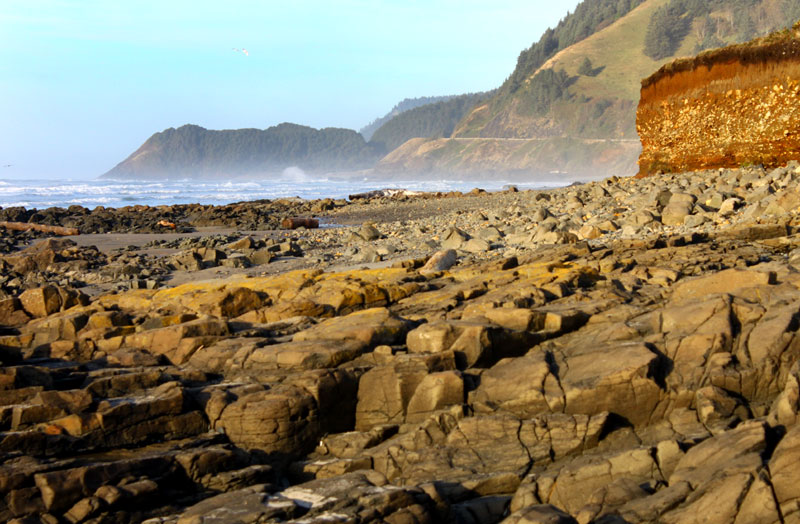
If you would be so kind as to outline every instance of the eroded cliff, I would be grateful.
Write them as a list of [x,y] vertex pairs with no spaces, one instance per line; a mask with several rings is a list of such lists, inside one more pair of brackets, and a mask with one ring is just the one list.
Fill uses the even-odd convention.
[[641,98],[637,114],[637,128],[643,147],[639,162],[639,175],[643,176],[659,171],[670,172],[758,164],[770,167],[784,164],[789,160],[800,158],[800,22],[791,29],[749,43],[707,52],[694,58],[678,60],[664,67],[642,82]]

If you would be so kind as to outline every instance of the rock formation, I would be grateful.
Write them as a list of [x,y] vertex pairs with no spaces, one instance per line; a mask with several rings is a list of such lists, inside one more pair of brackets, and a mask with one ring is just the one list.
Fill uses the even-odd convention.
[[[0,307],[0,520],[18,523],[259,523],[263,522],[452,523],[792,522],[800,516],[796,461],[800,447],[800,195],[800,164],[770,170],[756,168],[617,179],[553,190],[480,194],[451,199],[453,215],[440,210],[448,200],[419,199],[417,206],[436,205],[437,221],[426,222],[440,255],[381,266],[323,271],[312,264],[296,271],[192,280],[179,286],[165,278],[159,288],[104,292],[91,297],[63,282],[67,274],[103,275],[123,260],[127,266],[154,262],[79,248],[69,239],[47,240],[1,258],[7,276],[31,286],[7,287]],[[376,242],[391,229],[378,219],[351,232],[299,231],[314,241],[344,237],[354,244]],[[199,264],[228,260],[263,241],[246,236],[219,246],[193,248]],[[381,208],[391,216],[399,209],[386,201],[362,205],[374,219]],[[412,243],[422,223],[415,218],[401,227]],[[472,252],[477,239],[485,242],[484,251]],[[44,285],[24,281],[34,274]]]
[[744,44],[707,52],[693,58],[679,60],[665,66],[642,82],[641,98],[637,114],[637,128],[643,148],[639,161],[639,175],[649,175],[658,171],[673,172],[761,164],[771,168],[800,157],[800,113],[797,108],[800,97],[800,23],[792,29]]

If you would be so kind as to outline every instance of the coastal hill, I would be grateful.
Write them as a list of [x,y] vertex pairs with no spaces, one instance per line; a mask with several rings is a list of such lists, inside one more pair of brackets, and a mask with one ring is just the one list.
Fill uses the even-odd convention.
[[156,133],[133,154],[105,175],[120,178],[232,176],[275,174],[292,165],[311,172],[349,171],[374,168],[376,174],[483,176],[488,173],[525,176],[569,173],[572,177],[597,178],[607,174],[635,174],[641,148],[634,124],[639,99],[640,81],[676,57],[694,55],[704,50],[741,42],[784,28],[800,17],[800,4],[794,0],[584,0],[553,29],[548,29],[537,42],[520,54],[516,68],[499,88],[491,92],[448,97],[412,99],[399,103],[389,114],[363,129],[364,136],[347,129],[315,129],[287,123],[264,130],[255,129],[212,131],[191,125]]
[[359,130],[359,132],[367,141],[371,140],[374,133],[382,126],[400,114],[419,107],[449,100],[456,95],[449,96],[427,96],[411,98],[407,98],[396,104],[388,113],[381,117],[377,118]]
[[384,154],[383,150],[365,142],[362,136],[353,130],[333,128],[319,130],[294,124],[284,123],[267,129],[210,130],[194,125],[185,125],[177,129],[171,128],[155,134],[125,160],[102,176],[108,178],[133,178],[190,177],[201,178],[221,175],[236,176],[275,174],[292,165],[310,172],[355,170],[369,168]]
[[449,97],[408,110],[395,116],[382,125],[372,134],[370,142],[388,151],[392,151],[410,139],[420,137],[450,137],[458,123],[478,104],[490,98],[492,93],[481,92]]
[[[461,170],[480,172],[490,163],[510,171],[555,170],[595,176],[635,173],[639,148],[635,122],[641,79],[677,57],[692,55],[707,49],[744,41],[785,27],[800,16],[800,4],[786,0],[654,0],[623,2],[588,0],[583,2],[554,29],[547,31],[536,44],[521,53],[516,69],[488,101],[475,107],[456,127],[451,140],[418,140],[406,144],[383,160],[378,169],[389,172],[420,165],[431,171],[451,172],[456,165]],[[591,152],[586,152],[587,143],[591,144]]]
[[[94,208],[4,209],[0,289],[0,523],[218,524],[231,523],[473,524],[798,523],[800,518],[800,158],[797,146],[781,167],[755,165],[594,181],[549,189],[365,195],[347,200],[276,199],[211,206],[199,204]],[[659,120],[686,157],[701,156],[709,145],[690,126],[710,119],[724,142],[740,129],[747,149],[765,137],[777,155],[787,153],[775,137],[794,135],[796,99],[799,26],[766,39],[674,62],[644,81],[639,125],[647,152]],[[254,229],[312,213],[335,227],[303,227],[270,232]],[[77,228],[75,238],[43,238],[43,223]],[[738,126],[753,114],[751,103],[762,103],[762,125]],[[152,235],[106,235],[110,232],[163,231]],[[698,99],[720,104],[706,114]],[[732,102],[719,100],[718,86]]]

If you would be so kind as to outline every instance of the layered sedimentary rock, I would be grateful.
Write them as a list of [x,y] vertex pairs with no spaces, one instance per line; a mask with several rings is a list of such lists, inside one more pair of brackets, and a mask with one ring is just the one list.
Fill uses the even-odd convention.
[[643,176],[659,172],[681,172],[690,170],[762,164],[768,167],[784,165],[787,161],[800,158],[800,23],[792,29],[745,44],[711,51],[690,59],[682,59],[665,66],[642,82],[641,98],[637,114],[637,128],[643,148],[639,161],[639,175]]
[[[89,296],[55,284],[33,287],[0,303],[0,521],[23,523],[349,523],[370,524],[578,522],[584,523],[795,522],[800,514],[797,461],[800,451],[800,164],[768,171],[762,168],[606,181],[543,192],[514,192],[516,213],[438,235],[446,264],[422,270],[423,261],[403,260],[392,267],[330,271],[307,269],[267,276],[196,279],[186,284]],[[54,271],[72,260],[74,247],[62,240],[0,259],[36,274],[39,261]],[[469,263],[470,241],[497,237],[506,230],[509,246],[523,241],[533,249],[492,249],[497,255]],[[591,240],[579,241],[575,232],[594,227]],[[530,227],[512,235],[516,220]]]

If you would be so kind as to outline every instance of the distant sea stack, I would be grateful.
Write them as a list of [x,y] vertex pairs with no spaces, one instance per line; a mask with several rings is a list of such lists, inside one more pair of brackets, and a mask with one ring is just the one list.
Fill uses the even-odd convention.
[[334,128],[317,129],[289,123],[284,123],[267,129],[209,130],[196,125],[185,125],[176,129],[171,128],[155,134],[125,160],[102,176],[106,178],[148,179],[157,178],[206,178],[222,176],[260,176],[280,173],[287,167],[296,166],[308,172],[348,171],[368,168],[375,164],[384,153],[379,146],[366,143],[362,136],[353,130]]
[[641,99],[637,114],[637,127],[643,148],[639,161],[639,175],[643,176],[659,172],[678,172],[725,167],[726,168],[760,164],[766,167],[774,167],[800,158],[800,30],[800,21],[792,28],[748,43],[706,52],[694,58],[678,60],[667,65],[642,82]]

